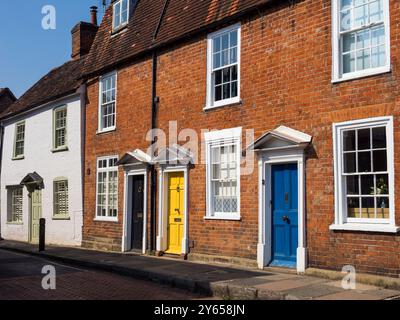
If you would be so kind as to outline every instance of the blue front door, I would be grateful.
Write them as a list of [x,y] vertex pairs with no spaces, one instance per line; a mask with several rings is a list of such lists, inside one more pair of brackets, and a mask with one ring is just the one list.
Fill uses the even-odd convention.
[[271,189],[272,209],[272,261],[270,265],[275,266],[291,267],[292,268],[296,267],[296,256],[298,244],[298,171],[297,164],[286,164],[282,165],[273,165],[271,174],[272,182]]

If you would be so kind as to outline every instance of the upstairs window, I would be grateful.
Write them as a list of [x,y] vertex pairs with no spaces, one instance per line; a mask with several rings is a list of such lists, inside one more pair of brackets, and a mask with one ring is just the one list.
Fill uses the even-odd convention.
[[390,51],[389,18],[389,4],[388,0],[336,0],[333,2],[334,18],[333,34],[334,41],[333,45],[334,51],[334,80],[343,80],[385,72],[390,70]]
[[113,8],[113,29],[114,31],[119,29],[123,27],[128,23],[129,15],[129,0],[119,0],[114,3]]
[[54,126],[53,138],[54,144],[53,148],[56,150],[65,149],[67,146],[67,107],[61,107],[59,108],[54,110],[53,117],[54,117],[54,121],[53,128]]
[[100,95],[99,118],[99,132],[114,130],[116,125],[116,86],[117,76],[115,72],[113,74],[102,77],[100,83]]
[[208,77],[207,100],[207,104],[206,108],[210,108],[240,102],[240,26],[236,25],[212,34],[208,38]]
[[13,154],[14,159],[20,159],[24,157],[24,153],[25,135],[25,122],[20,122],[22,123],[17,123],[15,129],[15,133],[14,152],[14,156]]

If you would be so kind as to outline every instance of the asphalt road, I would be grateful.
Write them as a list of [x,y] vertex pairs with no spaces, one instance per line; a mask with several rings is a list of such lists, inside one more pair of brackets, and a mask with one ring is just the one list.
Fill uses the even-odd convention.
[[[0,300],[177,300],[200,299],[204,297],[182,290],[168,287],[151,282],[131,278],[109,273],[73,267],[60,264],[40,258],[22,254],[0,250]],[[45,290],[42,286],[42,281],[46,274],[42,274],[43,267],[48,265],[54,266],[56,274],[55,280],[56,290]],[[50,284],[47,277],[45,283]]]

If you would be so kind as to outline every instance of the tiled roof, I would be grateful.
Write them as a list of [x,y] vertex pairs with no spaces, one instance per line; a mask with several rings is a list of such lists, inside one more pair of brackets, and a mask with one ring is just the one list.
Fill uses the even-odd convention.
[[[83,74],[87,76],[106,69],[133,57],[144,53],[152,48],[181,38],[240,14],[272,1],[271,0],[159,0],[138,0],[136,9],[131,13],[128,26],[116,34],[112,34],[112,5],[107,9],[93,45],[86,61]],[[162,15],[161,25],[159,23]]]
[[80,78],[83,66],[84,60],[72,60],[52,70],[35,84],[14,103],[3,111],[0,110],[0,118],[5,118],[28,110],[63,97],[73,93],[79,88],[80,84],[79,78]]
[[0,88],[0,112],[2,112],[13,103],[16,99],[14,95],[9,88]]

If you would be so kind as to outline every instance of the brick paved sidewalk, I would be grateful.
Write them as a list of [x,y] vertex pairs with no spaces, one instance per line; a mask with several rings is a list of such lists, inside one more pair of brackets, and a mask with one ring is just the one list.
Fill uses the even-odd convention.
[[165,258],[127,254],[92,251],[78,248],[72,248],[48,246],[45,253],[37,253],[37,247],[29,244],[10,241],[0,241],[0,249],[15,251],[38,255],[49,259],[83,267],[87,267],[142,279],[149,280],[192,291],[230,299],[317,299],[330,300],[335,299],[358,300],[371,300],[392,299],[400,297],[400,290],[386,289],[370,285],[358,284],[356,290],[345,291],[341,286],[341,281],[275,271],[264,271],[244,269],[197,263]]

